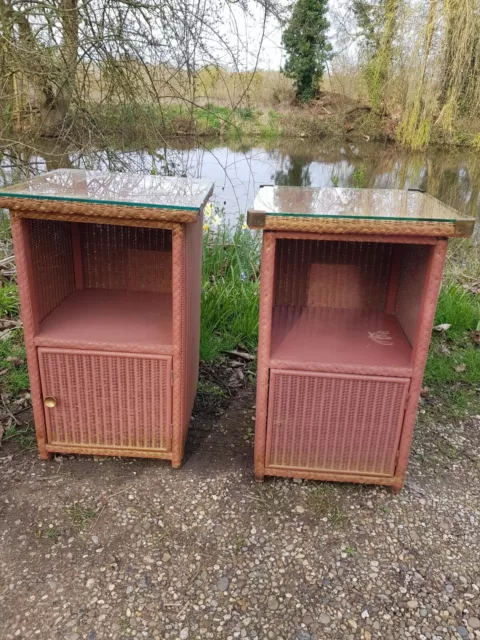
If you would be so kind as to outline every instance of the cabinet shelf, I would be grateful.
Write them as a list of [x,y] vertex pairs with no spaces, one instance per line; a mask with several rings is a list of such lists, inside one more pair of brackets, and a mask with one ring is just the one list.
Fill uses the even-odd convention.
[[412,369],[412,348],[397,319],[394,315],[382,312],[358,309],[338,309],[315,307],[300,307],[285,305],[277,305],[273,309],[270,367],[279,369],[284,368],[371,374],[390,376],[410,376]]
[[171,294],[136,291],[123,291],[103,289],[84,289],[75,291],[62,301],[40,324],[34,341],[37,346],[71,347],[89,349],[116,350],[167,355],[173,353],[172,340],[172,303]]

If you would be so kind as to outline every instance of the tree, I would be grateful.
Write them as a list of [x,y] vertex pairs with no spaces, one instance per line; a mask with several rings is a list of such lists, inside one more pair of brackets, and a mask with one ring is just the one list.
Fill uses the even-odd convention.
[[360,44],[368,56],[373,56],[379,45],[379,36],[377,27],[378,17],[378,6],[367,0],[353,0],[352,6],[353,14],[356,20]]
[[437,17],[438,7],[438,0],[429,0],[429,8],[423,43],[423,52],[421,58],[421,62],[418,73],[418,77],[415,82],[415,89],[411,97],[407,97],[407,101],[405,110],[403,120],[399,128],[399,138],[402,143],[413,148],[421,148],[427,145],[429,141],[431,129],[431,120],[429,111],[431,107],[432,100],[428,101],[429,93],[426,89],[428,80],[427,75],[427,67],[432,47],[433,38],[435,33],[435,25]]
[[[236,71],[240,70],[237,46],[221,23],[225,18],[225,0],[76,0],[0,0],[0,132],[12,129],[12,114],[16,113],[17,127],[22,130],[22,117],[30,126],[30,130],[44,136],[70,140],[73,135],[81,142],[91,134],[104,138],[104,129],[98,116],[100,112],[106,114],[110,108],[118,114],[123,106],[137,121],[143,114],[162,109],[162,101],[171,100],[191,108],[198,103],[196,80],[200,67],[219,67],[220,61]],[[265,24],[268,16],[276,13],[275,0],[256,0],[249,4],[259,7]],[[236,10],[248,13],[247,1],[242,0]]]
[[470,115],[477,118],[480,110],[480,0],[444,0],[443,14],[446,25],[442,50],[442,60],[440,72],[440,99],[441,111],[438,121],[444,129],[452,131],[455,122],[460,115]]
[[397,24],[401,0],[382,0],[379,4],[378,32],[377,39],[375,43],[375,50],[366,70],[366,76],[368,89],[373,108],[377,111],[381,109],[382,99],[386,84],[391,76],[394,47],[394,42],[397,32]]
[[283,73],[294,80],[297,99],[306,103],[318,94],[320,82],[327,62],[330,57],[331,47],[327,37],[329,23],[326,17],[327,9],[327,0],[297,0],[292,13],[291,19],[283,35],[283,44],[288,55]]

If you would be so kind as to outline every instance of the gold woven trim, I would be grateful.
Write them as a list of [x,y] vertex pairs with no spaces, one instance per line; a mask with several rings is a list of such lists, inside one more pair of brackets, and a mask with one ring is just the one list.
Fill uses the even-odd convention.
[[454,223],[446,223],[407,221],[369,220],[339,219],[326,218],[306,219],[284,216],[266,216],[264,230],[274,230],[322,233],[347,234],[398,235],[417,236],[453,237],[459,235]]
[[140,226],[137,221],[168,221],[174,223],[191,223],[197,221],[198,211],[187,211],[180,209],[165,209],[149,207],[127,206],[108,204],[102,204],[20,198],[0,197],[0,208],[6,208],[13,212],[18,212],[20,216],[40,219],[82,221],[78,218],[101,218],[109,222],[115,219],[124,219],[131,220],[130,224]]
[[164,221],[134,219],[120,218],[109,218],[84,215],[76,215],[50,214],[46,215],[28,211],[14,211],[10,213],[12,219],[30,219],[51,220],[75,223],[106,224],[113,225],[139,227],[146,228],[157,228],[173,230],[179,223]]

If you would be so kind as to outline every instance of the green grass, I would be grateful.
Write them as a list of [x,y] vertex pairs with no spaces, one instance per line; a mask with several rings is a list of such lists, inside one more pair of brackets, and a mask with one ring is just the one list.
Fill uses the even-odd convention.
[[479,399],[477,388],[480,384],[480,350],[472,340],[471,334],[477,327],[480,320],[480,307],[475,295],[467,291],[457,284],[447,281],[441,289],[437,309],[435,323],[452,325],[446,332],[433,334],[424,377],[424,384],[428,389],[427,400],[433,398],[438,401],[431,404],[430,413],[446,415],[452,418],[464,416],[474,412],[478,413]]
[[[90,114],[94,124],[94,134],[98,131],[99,141],[108,140],[124,146],[135,146],[144,145],[149,148],[153,139],[158,140],[159,134],[170,137],[181,135],[221,137],[234,139],[244,136],[271,136],[278,128],[275,124],[280,114],[272,110],[268,113],[268,126],[261,125],[262,112],[248,107],[230,108],[209,103],[204,106],[193,106],[186,104],[168,104],[164,103],[150,104],[93,104],[90,108]],[[90,130],[92,126],[90,121],[85,123],[79,115],[76,119],[76,125],[79,130],[86,127]]]
[[28,390],[29,386],[29,382],[23,338],[23,331],[17,329],[5,340],[0,340],[0,378],[0,387],[9,394],[14,396],[23,391]]
[[455,283],[450,282],[446,282],[442,287],[439,297],[435,320],[436,324],[449,324],[453,325],[448,329],[448,337],[454,340],[458,339],[464,335],[466,331],[470,331],[475,330],[480,319],[480,300],[473,294]]
[[280,135],[281,131],[281,114],[276,111],[270,108],[267,114],[267,123],[260,127],[259,133],[260,137],[268,139],[269,138],[274,138]]
[[81,528],[96,516],[97,510],[75,502],[71,506],[67,507],[67,512],[70,518],[73,525],[78,528]]
[[232,110],[226,107],[217,106],[209,103],[203,108],[196,108],[193,114],[197,121],[205,123],[208,127],[216,130],[222,128],[220,127],[229,125],[233,112]]
[[202,289],[201,334],[200,354],[203,361],[212,361],[219,357],[222,352],[235,348],[240,342],[251,351],[255,349],[258,341],[259,261],[260,237],[244,228],[241,222],[233,229],[223,224],[217,231],[206,230],[204,235]]
[[308,505],[318,518],[326,518],[333,528],[341,528],[345,524],[346,518],[346,514],[343,505],[330,485],[326,484],[314,488],[308,497]]
[[0,318],[7,316],[11,318],[16,317],[19,312],[19,305],[18,288],[15,283],[7,282],[0,286]]
[[234,113],[242,120],[246,121],[247,120],[254,120],[255,118],[255,110],[250,107],[238,107],[234,109]]
[[3,440],[14,440],[19,444],[21,448],[27,451],[31,451],[36,449],[36,438],[33,424],[29,423],[24,425],[18,425],[14,423],[6,429]]

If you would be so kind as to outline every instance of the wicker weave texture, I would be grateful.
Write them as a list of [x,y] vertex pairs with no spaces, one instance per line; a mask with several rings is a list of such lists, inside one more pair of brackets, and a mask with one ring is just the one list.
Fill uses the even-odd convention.
[[171,357],[133,355],[116,352],[95,352],[39,348],[39,356],[43,396],[53,396],[56,400],[56,407],[45,409],[49,444],[53,446],[64,445],[126,449],[146,449],[166,451],[170,448],[171,400],[171,388],[170,379]]
[[18,284],[21,307],[21,315],[23,324],[25,344],[32,400],[32,404],[39,455],[41,459],[48,459],[49,455],[46,448],[47,438],[44,411],[42,400],[39,366],[36,348],[34,344],[34,337],[38,327],[37,312],[35,306],[35,298],[32,294],[34,283],[31,256],[28,225],[26,220],[18,219],[12,219],[12,235],[15,252]]
[[203,209],[196,223],[189,225],[180,225],[173,231],[172,278],[174,366],[173,371],[173,415],[174,435],[172,457],[172,466],[179,467],[183,459],[185,443],[189,426],[198,380],[200,321],[201,275]]
[[395,306],[395,313],[407,337],[412,345],[414,344],[420,319],[420,314],[430,256],[433,251],[432,247],[421,245],[407,245],[402,248],[399,269],[398,285]]
[[423,222],[407,221],[406,222],[385,220],[364,220],[321,218],[300,218],[285,216],[278,216],[266,215],[264,231],[286,231],[305,232],[323,234],[356,234],[379,235],[396,235],[441,237],[470,236],[471,232],[461,233],[456,230],[454,223]]
[[27,211],[22,211],[12,210],[10,214],[12,219],[52,220],[71,223],[100,224],[107,224],[115,226],[125,226],[143,228],[156,228],[173,230],[177,224],[169,221],[129,218],[125,217],[121,218],[107,218],[97,215],[61,214],[56,213],[49,216],[41,215],[35,212]]
[[169,221],[175,223],[187,223],[196,221],[198,214],[196,210],[189,210],[134,206],[127,206],[108,204],[98,204],[89,202],[59,201],[13,197],[0,197],[0,207],[8,209],[13,212],[17,212],[23,217],[53,220],[65,219],[72,222],[82,218],[96,217],[106,223],[110,220],[119,220],[124,219],[130,221],[131,226],[135,226],[137,221],[151,221],[156,222]]
[[[38,443],[41,457],[47,458],[51,452],[89,453],[145,457],[170,458],[174,467],[181,464],[197,384],[198,370],[201,276],[202,216],[189,217],[190,225],[137,218],[132,225],[126,218],[97,218],[101,211],[63,212],[53,207],[40,212],[15,210],[12,215],[28,358]],[[59,396],[59,402],[46,416],[42,398],[44,394]],[[73,222],[68,223],[59,218],[64,215]],[[40,363],[42,367],[42,390],[39,369]]]
[[440,289],[448,245],[447,240],[440,239],[430,254],[428,261],[419,315],[419,325],[416,333],[413,357],[413,371],[408,400],[405,413],[403,430],[399,450],[398,463],[396,473],[396,489],[400,490],[404,483],[410,449],[416,417],[416,413],[420,396],[425,365],[427,360],[438,296]]
[[183,416],[182,420],[183,430],[183,440],[185,441],[189,425],[197,388],[199,364],[200,330],[201,283],[202,263],[202,243],[203,211],[196,223],[185,226],[185,276],[184,297],[185,328],[184,343],[184,363],[185,371],[184,376],[183,405]]
[[171,232],[160,229],[115,226],[107,224],[79,224],[81,253],[84,287],[129,291],[171,292],[172,267],[171,254]]
[[388,284],[388,272],[392,251],[392,244],[368,242],[348,242],[313,240],[278,240],[276,249],[275,282],[275,305],[285,305],[331,308],[384,310]]
[[58,306],[63,300],[75,290],[74,264],[73,257],[71,224],[48,221],[37,221],[29,220],[27,224],[30,243],[30,252],[34,282],[33,284],[36,301],[37,318],[39,322]]
[[271,374],[266,462],[267,467],[277,467],[378,475],[394,475],[396,454],[403,417],[403,411],[409,379],[356,376],[341,376],[273,370]]
[[274,272],[276,239],[274,233],[267,232],[263,234],[261,262],[259,321],[259,335],[256,394],[256,411],[254,457],[255,476],[258,481],[263,480],[265,473],[265,458],[267,423],[267,412],[269,376],[269,364],[271,344],[272,322],[272,311],[274,300]]
[[[331,235],[284,231],[263,233],[255,446],[255,473],[258,480],[270,475],[391,485],[396,492],[403,486],[418,401],[444,262],[447,240],[399,237],[383,235],[379,240],[367,235],[338,240]],[[363,255],[360,242],[369,250]],[[278,323],[279,313],[287,321]],[[306,246],[294,248],[297,242]]]

